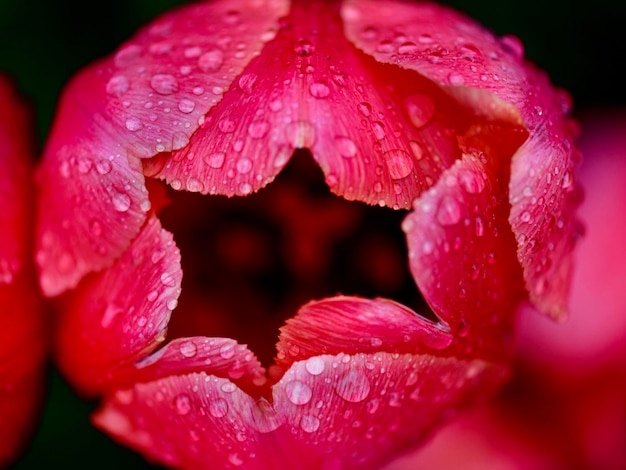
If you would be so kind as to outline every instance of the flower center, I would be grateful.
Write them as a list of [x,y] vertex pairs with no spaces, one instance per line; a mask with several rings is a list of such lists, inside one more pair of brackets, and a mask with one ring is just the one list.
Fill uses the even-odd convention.
[[405,212],[348,201],[332,194],[324,182],[323,174],[307,150],[299,150],[275,181],[257,193],[246,197],[203,196],[195,193],[168,191],[172,202],[158,214],[163,226],[174,234],[174,239],[181,250],[183,275],[182,293],[170,323],[168,338],[199,335],[232,337],[248,345],[265,365],[273,363],[278,329],[308,301],[341,294],[369,297],[382,296],[398,301],[422,313],[429,312],[409,273],[406,243],[400,227]]

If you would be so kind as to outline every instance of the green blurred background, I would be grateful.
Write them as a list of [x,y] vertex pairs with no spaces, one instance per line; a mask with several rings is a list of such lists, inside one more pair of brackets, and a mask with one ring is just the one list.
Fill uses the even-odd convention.
[[[53,117],[56,101],[65,82],[79,69],[93,60],[111,52],[138,28],[169,8],[189,2],[178,0],[110,0],[100,3],[81,0],[0,0],[0,71],[12,76],[21,92],[33,107],[39,146],[43,143]],[[574,98],[575,113],[594,108],[624,106],[626,102],[625,76],[621,71],[626,55],[626,2],[615,0],[597,0],[591,4],[570,2],[565,0],[474,0],[445,2],[465,12],[498,34],[514,34],[521,38],[526,48],[526,55],[549,73],[554,83],[570,91]],[[131,469],[154,468],[137,455],[117,445],[89,424],[89,414],[97,404],[83,402],[75,396],[54,368],[49,367],[48,392],[40,423],[32,442],[14,468],[21,469],[85,466],[91,469]]]

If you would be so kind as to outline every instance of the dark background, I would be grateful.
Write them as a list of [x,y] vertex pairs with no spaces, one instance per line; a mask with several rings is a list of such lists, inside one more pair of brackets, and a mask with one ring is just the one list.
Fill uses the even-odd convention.
[[[111,0],[100,2],[87,2],[83,0],[0,0],[0,70],[14,78],[21,93],[32,106],[39,145],[43,143],[52,119],[57,98],[65,82],[84,65],[113,51],[139,27],[170,8],[187,2],[179,0]],[[462,10],[498,34],[513,34],[521,38],[526,48],[526,56],[548,72],[555,84],[570,91],[574,99],[574,114],[595,108],[618,107],[626,105],[626,76],[622,71],[626,56],[626,2],[615,0],[599,0],[577,4],[564,0],[473,0],[443,2]],[[16,469],[71,467],[84,465],[91,469],[130,469],[153,468],[133,453],[115,444],[106,436],[89,425],[89,414],[96,404],[82,402],[70,390],[52,366],[49,372],[49,390],[39,428],[21,460],[15,465]]]

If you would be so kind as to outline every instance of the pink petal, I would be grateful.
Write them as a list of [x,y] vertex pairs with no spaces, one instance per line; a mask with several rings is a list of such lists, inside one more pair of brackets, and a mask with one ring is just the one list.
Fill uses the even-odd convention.
[[44,387],[44,359],[49,345],[45,334],[41,304],[33,274],[30,271],[28,275],[21,274],[15,276],[11,284],[0,284],[0,321],[2,325],[0,332],[0,465],[3,467],[15,459],[32,433],[40,412]]
[[516,261],[515,241],[507,221],[508,207],[507,193],[501,178],[495,175],[491,166],[480,161],[480,157],[466,155],[444,174],[438,183],[420,198],[414,201],[414,211],[409,214],[403,224],[407,237],[411,270],[420,290],[435,313],[447,324],[455,338],[454,348],[461,354],[502,360],[505,352],[510,352],[513,316],[523,291],[520,269]]
[[377,353],[350,355],[346,354],[319,356],[295,363],[273,389],[272,402],[247,396],[230,381],[203,373],[171,377],[121,390],[110,396],[95,417],[96,424],[122,441],[159,462],[179,468],[242,468],[255,469],[278,468],[373,468],[390,459],[399,451],[422,440],[427,430],[435,423],[450,416],[451,409],[476,394],[481,394],[485,383],[497,384],[502,378],[503,370],[479,360],[469,361],[404,354]]
[[260,387],[266,384],[265,371],[256,357],[246,346],[238,344],[235,340],[226,338],[187,337],[189,338],[177,338],[149,356],[136,363],[123,368],[116,375],[116,388],[122,388],[130,386],[138,382],[145,382],[172,375],[179,375],[194,372],[206,371],[217,377],[229,379],[244,391],[254,394],[262,393]]
[[36,259],[39,268],[41,288],[46,295],[54,296],[76,285],[85,274],[108,266],[130,245],[130,239],[138,233],[150,206],[140,162],[133,158],[129,158],[125,149],[113,140],[109,128],[95,110],[83,109],[83,105],[93,99],[90,87],[83,84],[95,78],[83,73],[67,90],[46,148],[42,164],[38,170],[38,223],[36,229],[37,254]]
[[115,381],[117,369],[141,359],[163,341],[171,311],[176,307],[181,285],[180,253],[173,242],[171,234],[162,229],[158,220],[152,215],[131,245],[111,267],[86,279],[72,295],[63,310],[57,332],[56,349],[59,366],[75,385],[85,393],[92,394],[103,390]]
[[355,45],[381,62],[393,63],[418,72],[443,87],[448,93],[486,117],[524,125],[529,130],[529,138],[513,157],[509,200],[512,206],[510,220],[518,242],[518,257],[524,269],[524,278],[532,300],[541,311],[561,319],[565,314],[571,268],[571,251],[578,231],[573,215],[577,200],[574,181],[574,171],[578,158],[573,143],[573,126],[565,116],[570,110],[569,99],[563,91],[554,90],[545,75],[523,60],[523,49],[517,40],[509,37],[499,39],[471,20],[447,8],[428,3],[377,2],[367,1],[346,1],[342,11],[346,26],[346,34]]
[[297,361],[301,361],[320,354],[347,354],[384,352],[395,353],[421,353],[438,354],[452,343],[453,338],[446,326],[434,323],[420,316],[408,308],[390,300],[340,296],[309,303],[301,308],[294,318],[287,320],[286,325],[282,327],[277,348],[277,363],[283,371]]
[[534,441],[531,436],[525,435],[518,423],[508,422],[500,416],[499,409],[489,409],[484,407],[472,410],[444,427],[422,448],[398,459],[382,470],[407,470],[422,469],[455,470],[461,468],[465,470],[497,469],[502,470],[533,470],[562,468],[559,461]]
[[[263,38],[270,34],[285,6],[279,1],[254,5],[247,2],[221,1],[188,8],[181,14],[169,15],[145,30],[108,60],[94,65],[80,74],[65,91],[40,171],[39,220],[37,235],[39,249],[37,257],[42,288],[47,295],[56,295],[77,284],[84,275],[111,265],[138,232],[150,207],[138,158],[144,158],[185,146],[207,112],[222,96],[212,91],[227,86],[263,45]],[[240,44],[245,44],[244,51],[236,52]]]
[[229,468],[240,465],[250,468],[336,468],[372,468],[390,459],[402,449],[418,444],[434,426],[451,416],[456,409],[494,391],[507,376],[507,367],[480,360],[437,357],[453,338],[435,325],[394,302],[380,299],[370,300],[351,297],[338,297],[308,304],[283,328],[278,348],[278,365],[273,372],[278,381],[268,393],[262,391],[262,370],[250,352],[227,339],[181,338],[130,369],[121,383],[122,389],[108,396],[95,418],[97,424],[118,439],[161,463],[181,468]]
[[31,201],[30,170],[30,160],[33,150],[30,145],[26,131],[28,127],[28,123],[26,109],[16,96],[12,86],[4,76],[0,75],[0,144],[0,208],[0,228],[0,285],[11,283],[15,275],[24,269],[23,265],[26,255],[28,235],[31,222],[29,218]]
[[567,322],[558,325],[532,315],[525,315],[520,322],[520,344],[525,355],[544,364],[548,363],[560,371],[577,376],[598,369],[601,364],[626,364],[626,291],[623,286],[626,275],[626,211],[626,185],[626,119],[623,113],[601,110],[582,116],[581,148],[585,156],[580,173],[580,182],[585,192],[585,197],[580,209],[579,215],[585,225],[585,233],[574,256],[575,268],[570,299],[571,312]]
[[0,326],[0,420],[0,465],[4,468],[13,462],[31,434],[40,410],[43,387],[43,363],[48,344],[45,336],[41,300],[38,293],[31,260],[30,234],[32,227],[32,193],[31,168],[33,153],[31,145],[30,125],[24,104],[17,98],[14,87],[5,77],[0,75]]
[[[210,113],[188,147],[158,158],[147,167],[147,174],[165,178],[174,188],[229,195],[246,195],[270,182],[287,162],[295,148],[309,148],[320,165],[332,190],[348,199],[358,199],[369,203],[408,208],[412,199],[431,183],[460,154],[455,137],[472,116],[428,81],[412,73],[378,63],[357,53],[345,37],[337,3],[293,3],[291,14],[283,22],[275,40],[267,43],[259,56],[253,60]],[[417,123],[415,113],[425,113]]]

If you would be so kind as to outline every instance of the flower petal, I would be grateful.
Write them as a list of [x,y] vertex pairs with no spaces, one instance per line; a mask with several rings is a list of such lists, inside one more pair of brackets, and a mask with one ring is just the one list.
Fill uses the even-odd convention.
[[259,387],[266,384],[265,370],[256,357],[246,346],[238,344],[234,339],[226,338],[187,337],[177,338],[149,356],[136,363],[123,368],[116,374],[116,388],[124,388],[138,382],[147,382],[171,375],[179,375],[193,372],[210,371],[211,375],[229,379],[244,391],[257,395],[263,392]]
[[309,303],[301,308],[294,318],[287,320],[286,325],[282,327],[278,345],[277,365],[285,370],[295,362],[322,354],[338,354],[342,352],[347,354],[385,352],[394,353],[419,353],[423,352],[434,354],[450,345],[454,339],[445,325],[437,324],[425,319],[401,304],[385,299],[365,299],[357,297],[339,296]]
[[21,274],[15,276],[12,284],[0,284],[0,322],[3,326],[0,330],[0,465],[3,467],[14,459],[32,432],[41,408],[44,386],[44,375],[43,364],[48,345],[44,332],[41,303],[39,298],[33,273],[29,271],[28,275]]
[[27,123],[27,117],[25,109],[15,96],[12,87],[6,78],[0,75],[0,141],[0,208],[0,228],[0,285],[11,283],[15,275],[23,269],[23,265],[28,247],[26,241],[30,238],[27,234],[31,223],[30,219],[31,189],[29,171],[29,159],[33,150],[30,146],[26,135]]
[[160,462],[179,468],[292,468],[296,469],[327,468],[373,468],[389,460],[400,451],[422,440],[433,425],[451,416],[452,410],[474,395],[481,394],[485,383],[498,383],[502,378],[503,370],[479,360],[467,361],[436,357],[380,353],[355,355],[317,356],[295,363],[273,390],[273,400],[255,399],[239,390],[231,381],[202,373],[170,377],[119,391],[109,397],[95,417],[96,424],[122,441]]
[[345,39],[338,3],[295,2],[288,17],[283,20],[275,39],[267,43],[258,57],[251,62],[211,111],[189,145],[172,154],[159,156],[147,166],[147,174],[165,179],[177,189],[232,195],[246,195],[270,182],[288,161],[295,148],[309,148],[325,173],[327,182],[333,191],[347,198],[398,208],[408,208],[413,198],[430,185],[460,154],[455,136],[463,131],[475,114],[460,105],[431,82],[412,72],[380,63],[360,53]]
[[[105,125],[93,116],[93,111],[82,109],[81,103],[89,102],[90,88],[78,79],[67,91],[44,155],[44,160],[38,170],[38,223],[36,229],[37,252],[36,259],[40,275],[40,284],[44,294],[51,296],[58,295],[68,288],[75,287],[84,275],[112,264],[139,231],[150,205],[139,161],[128,157],[123,147],[112,140]],[[85,136],[78,130],[88,125],[95,127],[84,132]]]
[[4,76],[0,76],[0,323],[0,420],[0,466],[5,467],[12,463],[30,435],[40,410],[43,387],[43,361],[48,345],[44,332],[41,300],[39,296],[31,263],[31,239],[29,235],[32,228],[32,195],[31,167],[33,150],[30,144],[29,121],[26,108],[17,97],[13,86]]
[[545,75],[523,60],[523,48],[517,39],[509,37],[499,39],[468,18],[452,10],[430,3],[377,2],[373,0],[357,1],[345,1],[342,12],[346,26],[346,34],[355,45],[381,62],[393,63],[418,72],[446,89],[448,93],[490,119],[500,119],[511,123],[524,124],[530,137],[512,158],[510,192],[511,212],[510,221],[518,242],[518,257],[524,269],[524,277],[531,299],[542,312],[561,319],[565,314],[571,268],[571,253],[577,233],[574,210],[578,202],[574,189],[574,171],[579,159],[573,144],[574,132],[571,122],[566,118],[571,105],[565,92],[554,89]]
[[[284,8],[284,2],[276,0],[271,2],[225,1],[208,3],[185,9],[183,14],[171,14],[156,22],[119,50],[113,58],[90,67],[79,75],[66,90],[45,153],[39,177],[40,183],[38,241],[38,260],[41,287],[47,295],[56,295],[77,284],[84,275],[111,265],[138,232],[150,207],[145,188],[141,163],[137,160],[185,146],[207,111],[222,97],[215,89],[226,87],[263,45],[263,34],[268,34]],[[246,42],[233,41],[234,36]],[[237,49],[243,43],[245,51]],[[201,72],[191,74],[197,67]]]
[[407,237],[411,270],[421,292],[436,314],[449,325],[455,340],[454,346],[461,354],[502,360],[505,352],[510,352],[513,317],[523,291],[521,271],[516,261],[515,241],[507,220],[509,208],[506,189],[490,167],[477,157],[466,155],[444,174],[438,183],[414,203],[414,211],[409,214],[402,225]]
[[90,394],[99,392],[114,383],[117,369],[141,359],[163,341],[171,310],[176,307],[181,285],[180,253],[174,243],[171,234],[162,229],[157,217],[151,216],[140,233],[113,266],[86,279],[67,300],[58,327],[56,339],[56,349],[59,366],[70,380],[83,392]]

